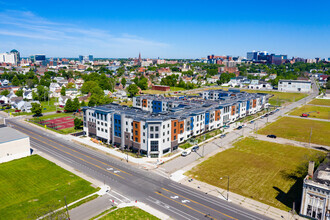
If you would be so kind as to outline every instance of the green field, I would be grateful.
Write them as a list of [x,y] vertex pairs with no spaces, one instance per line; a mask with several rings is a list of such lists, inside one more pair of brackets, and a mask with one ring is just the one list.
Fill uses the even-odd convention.
[[300,93],[290,93],[282,92],[268,91],[250,90],[246,90],[242,89],[242,91],[245,91],[251,93],[267,93],[271,95],[273,95],[269,100],[269,102],[271,105],[280,106],[287,103],[295,102],[304,98],[308,96],[308,94]]
[[277,136],[293,140],[305,142],[309,142],[311,130],[312,129],[311,143],[330,146],[330,122],[312,120],[296,118],[288,117],[283,117],[278,120],[259,130],[258,133],[267,135],[269,134],[273,134]]
[[64,200],[65,195],[68,204],[74,201],[97,191],[97,189],[92,187],[90,183],[37,155],[33,155],[28,157],[1,164],[0,165],[0,207],[1,219],[34,219],[47,213],[52,210],[55,210],[65,205]]
[[309,103],[309,104],[320,105],[330,106],[330,99],[315,99],[310,102]]
[[[309,113],[307,114],[309,114],[309,118],[329,119],[330,121],[330,107],[324,107],[309,105],[305,105],[301,107],[293,110],[293,111],[288,114],[293,115],[300,116],[304,113]],[[307,112],[311,112],[312,113],[310,113]],[[314,112],[311,111],[316,111]]]
[[105,216],[101,218],[99,219],[101,220],[157,220],[158,218],[136,207],[124,207],[126,208],[121,208],[111,212]]
[[253,138],[246,138],[233,144],[235,147],[219,153],[200,164],[186,174],[191,177],[215,186],[221,187],[223,189],[227,189],[227,178],[219,179],[229,174],[230,180],[230,191],[244,196],[284,210],[289,210],[292,206],[293,201],[297,201],[301,198],[302,186],[302,181],[307,173],[308,162],[311,158],[318,162],[323,160],[325,153],[314,150],[269,142],[257,140]]

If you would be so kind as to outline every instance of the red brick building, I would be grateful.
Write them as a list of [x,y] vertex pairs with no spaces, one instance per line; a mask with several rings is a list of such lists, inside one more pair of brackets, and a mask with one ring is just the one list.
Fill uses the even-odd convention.
[[152,88],[152,90],[166,91],[170,91],[170,87],[169,86],[159,85],[153,85]]

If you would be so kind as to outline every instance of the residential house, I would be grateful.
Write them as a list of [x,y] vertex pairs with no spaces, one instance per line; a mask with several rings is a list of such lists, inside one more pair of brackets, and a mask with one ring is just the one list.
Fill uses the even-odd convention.
[[32,100],[33,99],[32,92],[33,91],[26,91],[24,92],[23,93],[23,99]]
[[72,99],[68,96],[60,96],[58,99],[58,103],[59,105],[63,105],[63,107],[66,103],[68,99]]

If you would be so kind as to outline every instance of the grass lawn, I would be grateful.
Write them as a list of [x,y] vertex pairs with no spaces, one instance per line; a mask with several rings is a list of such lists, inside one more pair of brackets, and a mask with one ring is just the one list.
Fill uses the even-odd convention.
[[269,91],[251,90],[242,89],[241,91],[245,91],[251,93],[267,93],[271,95],[273,95],[269,100],[269,102],[271,105],[280,106],[286,103],[295,102],[304,98],[308,96],[308,94],[300,93],[289,93],[283,92]]
[[258,133],[267,135],[269,134],[273,134],[277,136],[293,140],[305,142],[309,142],[310,134],[312,127],[312,134],[311,143],[330,146],[330,122],[312,120],[296,118],[287,117],[283,117],[278,120],[259,130]]
[[97,191],[97,189],[92,187],[90,183],[71,173],[65,170],[53,163],[37,155],[33,155],[28,157],[1,164],[0,165],[0,208],[1,218],[6,219],[34,219],[47,213],[51,210],[57,209],[65,205],[64,200],[65,195],[68,204],[74,201]]
[[314,150],[269,142],[257,140],[251,137],[234,143],[234,148],[219,153],[200,164],[187,173],[191,177],[227,190],[227,178],[220,180],[221,176],[230,175],[230,191],[234,192],[284,210],[289,210],[292,206],[293,201],[297,201],[301,198],[302,186],[302,181],[307,173],[309,160],[321,161],[325,158],[325,153]]
[[317,112],[309,113],[309,117],[311,118],[328,119],[330,120],[330,107],[324,107],[309,105],[305,105],[301,107],[293,110],[293,111],[288,114],[292,115],[301,116],[303,112],[304,113],[307,113],[312,111],[316,111]]
[[[49,105],[48,106],[48,101],[41,101],[40,103],[42,107],[43,112],[49,112],[56,111],[56,107],[54,103],[56,102],[55,98],[51,98],[49,101]],[[57,108],[60,110],[62,110],[62,108]]]
[[124,101],[119,103],[120,105],[133,106],[133,101],[125,101],[127,102]]
[[170,91],[182,91],[186,89],[179,87],[170,87]]
[[315,99],[310,102],[307,104],[321,105],[330,106],[330,99]]
[[45,115],[41,117],[39,117],[39,119],[44,120],[54,119],[56,118],[67,117],[69,116],[74,117],[73,113],[54,113],[56,114],[46,115]]
[[111,212],[105,216],[101,218],[99,219],[101,220],[157,220],[158,218],[136,207],[124,207],[126,208],[121,208]]

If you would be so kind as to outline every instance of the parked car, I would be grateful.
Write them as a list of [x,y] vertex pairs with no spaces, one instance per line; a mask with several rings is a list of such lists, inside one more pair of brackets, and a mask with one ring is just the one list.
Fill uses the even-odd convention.
[[231,127],[228,125],[223,126],[224,129],[229,129]]
[[15,112],[21,112],[21,110],[16,109]]
[[226,137],[226,134],[222,134],[221,136],[220,134],[220,138],[222,138]]
[[191,155],[191,151],[189,150],[185,151],[184,150],[181,154],[181,156],[185,156],[184,157],[189,155],[190,153]]
[[42,117],[44,115],[42,114],[34,114],[33,117]]
[[253,119],[251,122],[250,120],[250,124],[253,124],[254,123]]
[[195,146],[190,150],[193,152],[197,152],[195,151],[199,150],[199,146],[197,145]]
[[237,129],[238,130],[242,129],[244,127],[242,126],[238,126]]
[[268,117],[270,115],[268,113],[264,115],[264,117]]
[[272,135],[267,135],[268,138],[274,138],[275,140],[276,136],[277,135],[270,134]]
[[56,113],[61,113],[63,111],[57,110]]

